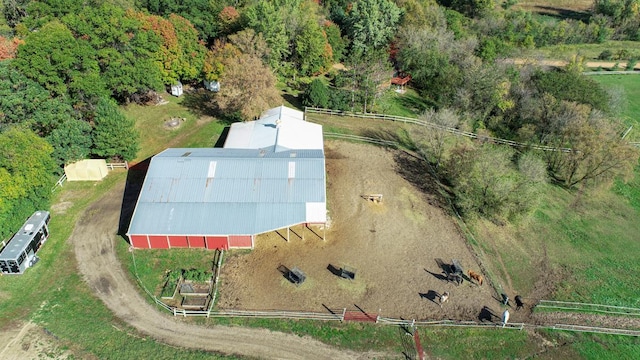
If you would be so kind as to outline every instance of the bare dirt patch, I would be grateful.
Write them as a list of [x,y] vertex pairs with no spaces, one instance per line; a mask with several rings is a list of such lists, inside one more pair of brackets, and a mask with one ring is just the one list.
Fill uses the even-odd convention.
[[[467,281],[457,286],[442,279],[442,270],[434,259],[439,258],[447,262],[458,258],[466,270],[479,271],[479,266],[452,220],[441,208],[431,205],[435,201],[403,177],[397,161],[406,155],[396,150],[387,150],[373,146],[344,142],[326,141],[327,194],[332,225],[327,232],[325,241],[307,231],[303,241],[301,237],[302,228],[294,228],[289,242],[285,242],[286,230],[259,236],[254,251],[229,258],[222,269],[219,308],[326,311],[326,307],[333,309],[363,309],[371,314],[380,312],[383,316],[422,319],[478,319],[485,306],[492,308],[496,314],[501,311],[491,287],[478,286]],[[296,266],[306,273],[307,279],[299,288],[286,280],[278,270],[280,264],[290,268]],[[355,281],[348,281],[337,276],[329,269],[330,264],[337,268],[347,265],[357,269]],[[369,193],[384,194],[381,204],[365,200],[360,195]],[[441,310],[437,295],[447,291],[451,294],[448,302]]]
[[63,350],[59,342],[53,335],[47,334],[46,330],[31,322],[27,322],[11,329],[6,329],[0,332],[0,359],[22,359],[26,360],[37,359],[66,359],[73,356],[69,351]]

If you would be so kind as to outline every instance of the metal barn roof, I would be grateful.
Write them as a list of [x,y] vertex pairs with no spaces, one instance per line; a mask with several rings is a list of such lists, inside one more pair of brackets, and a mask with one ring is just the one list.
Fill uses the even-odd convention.
[[246,149],[269,149],[275,152],[297,149],[323,149],[323,138],[321,125],[308,122],[304,120],[304,114],[300,111],[282,106],[265,111],[257,121],[241,122],[232,124],[224,146],[225,148]]
[[326,203],[324,155],[322,150],[294,150],[275,152],[258,149],[196,148],[174,148],[166,150],[152,158],[127,234],[198,235],[249,235],[262,233],[305,222],[326,222]]

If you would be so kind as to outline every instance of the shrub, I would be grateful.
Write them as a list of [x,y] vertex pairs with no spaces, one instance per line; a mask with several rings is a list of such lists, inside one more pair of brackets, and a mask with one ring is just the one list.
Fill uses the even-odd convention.
[[629,59],[626,66],[626,70],[631,71],[633,71],[638,61],[638,59],[634,57],[633,57]]
[[184,279],[187,280],[198,282],[204,282],[210,279],[211,275],[211,273],[207,271],[203,270],[195,269],[188,269],[190,270],[185,270],[183,273]]
[[326,85],[322,81],[318,79],[314,79],[308,86],[304,94],[303,99],[303,105],[307,106],[311,106],[325,108],[329,106],[329,91]]
[[333,80],[333,82],[334,86],[338,88],[342,88],[350,85],[352,81],[352,77],[350,75],[348,71],[342,70],[337,72]]
[[330,93],[329,105],[331,109],[337,110],[346,111],[350,110],[351,104],[351,95],[350,91],[339,89],[333,89]]
[[598,55],[598,59],[601,60],[611,60],[613,55],[613,53],[609,50],[604,50]]

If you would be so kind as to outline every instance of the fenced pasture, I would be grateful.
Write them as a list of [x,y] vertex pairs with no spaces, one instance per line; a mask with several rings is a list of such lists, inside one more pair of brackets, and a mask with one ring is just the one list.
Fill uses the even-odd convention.
[[[484,306],[493,306],[493,290],[488,286],[478,286],[467,282],[459,287],[443,278],[442,270],[434,258],[457,259],[468,268],[476,270],[480,268],[455,224],[443,210],[429,203],[429,195],[421,192],[397,170],[401,166],[411,167],[402,162],[413,158],[402,151],[357,143],[327,140],[325,144],[330,224],[327,230],[325,241],[318,237],[300,236],[303,229],[292,227],[289,243],[277,232],[259,235],[256,240],[256,247],[252,252],[228,256],[221,272],[216,310],[242,309],[259,310],[284,309],[292,311],[315,312],[330,308],[362,309],[365,313],[417,318],[461,318],[465,316],[477,316]],[[283,266],[290,269],[297,266],[307,277],[298,287],[285,278],[279,269]],[[443,308],[425,296],[430,292],[437,293],[448,291],[452,294],[450,302]],[[344,264],[358,271],[353,280],[343,278],[331,269]],[[363,194],[382,195],[383,201],[374,202],[363,198]]]

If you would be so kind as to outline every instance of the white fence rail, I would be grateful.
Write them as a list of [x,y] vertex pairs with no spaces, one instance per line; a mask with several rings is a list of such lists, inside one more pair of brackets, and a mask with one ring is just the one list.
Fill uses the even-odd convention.
[[[487,142],[521,148],[526,148],[545,151],[566,152],[573,152],[574,150],[570,148],[558,148],[544,145],[523,143],[513,141],[464,131],[454,128],[444,126],[418,119],[392,115],[353,112],[311,107],[305,107],[305,114],[322,114],[332,116],[337,116],[383,120],[387,120],[429,127],[445,131],[455,135],[462,136]],[[636,146],[640,146],[639,142],[630,142],[629,144]]]
[[640,308],[634,308],[630,307],[606,305],[574,302],[559,301],[545,300],[540,300],[536,308],[544,308],[560,310],[566,310],[586,312],[592,312],[616,315],[640,316]]
[[363,118],[394,121],[440,129],[456,135],[463,136],[483,141],[507,145],[514,147],[529,148],[547,151],[553,151],[570,152],[574,150],[568,148],[557,148],[548,146],[532,144],[521,143],[505,139],[497,138],[464,131],[454,128],[444,126],[413,118],[392,115],[339,111],[328,109],[309,107],[305,107],[305,113],[313,113],[329,115]]
[[[324,313],[308,312],[277,311],[225,310],[214,311],[210,309],[198,311],[181,309],[167,305],[162,302],[145,287],[138,275],[134,253],[131,249],[132,257],[136,279],[142,288],[157,305],[176,316],[229,317],[261,318],[272,319],[296,319],[330,321],[344,321],[347,309],[326,309],[329,311]],[[557,330],[586,332],[632,336],[640,336],[640,330],[616,329],[564,324],[556,324],[552,326],[536,325],[521,323],[508,323],[503,327],[501,323],[478,322],[470,321],[440,320],[432,321],[425,320],[421,321],[413,319],[409,320],[383,317],[378,315],[376,319],[376,324],[415,327],[440,326],[463,327],[476,327],[514,329],[521,330],[525,327],[542,328]],[[606,305],[586,304],[594,306],[611,307]],[[615,307],[612,308],[634,309],[635,308]],[[552,301],[541,300],[550,304]],[[220,258],[218,264],[222,263]]]
[[64,182],[65,182],[67,178],[66,174],[63,174],[57,181],[51,189],[51,192],[54,192],[58,187],[62,187]]
[[323,134],[328,138],[332,138],[346,140],[352,140],[365,142],[372,143],[380,145],[396,147],[399,145],[397,143],[389,140],[385,140],[368,137],[354,135],[326,132]]
[[123,168],[128,170],[129,166],[127,161],[120,163],[107,163],[107,168],[111,169],[109,170],[114,170],[114,168]]
[[609,328],[591,327],[578,325],[560,324],[556,324],[550,329],[557,330],[573,331],[580,332],[584,332],[606,334],[620,335],[633,336],[640,337],[640,330],[616,329]]

